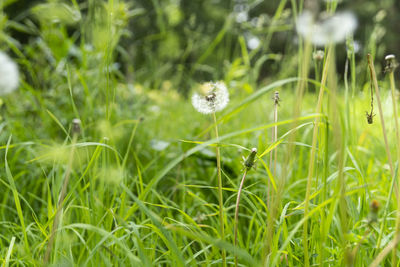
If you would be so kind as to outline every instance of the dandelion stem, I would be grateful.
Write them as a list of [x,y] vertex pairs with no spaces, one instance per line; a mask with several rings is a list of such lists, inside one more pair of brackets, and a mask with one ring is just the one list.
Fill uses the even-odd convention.
[[[255,161],[257,150],[256,148],[252,148],[251,152],[247,158],[244,162],[244,167],[245,167],[243,175],[238,191],[237,197],[235,210],[234,229],[234,239],[235,249],[237,246],[237,240],[238,220],[238,216],[240,200],[241,194],[246,176],[247,176],[247,172],[252,168],[255,162]],[[237,257],[235,254],[235,266],[237,267],[238,262],[237,261]]]
[[[276,175],[277,155],[277,147],[276,149],[275,147],[274,152],[270,151],[270,165],[271,169],[273,165],[273,176],[276,180]],[[279,100],[280,100],[278,91],[276,91],[273,99],[274,103],[274,123],[277,123],[278,119],[278,112],[277,108],[279,104]],[[267,203],[268,210],[272,209],[271,208],[271,192],[272,194],[271,186],[271,182],[269,178],[268,180]],[[276,125],[272,128],[271,136],[271,144],[274,144],[277,140],[277,125]]]
[[[218,187],[219,209],[220,231],[221,239],[223,240],[225,239],[224,228],[224,223],[223,202],[223,195],[222,186],[221,165],[221,161],[219,144],[218,125],[215,112],[213,112],[213,116],[215,132],[215,136],[217,140],[216,153],[217,165]],[[226,253],[224,249],[222,249],[222,263],[223,267],[227,266],[226,265]]]
[[[274,129],[273,142],[275,143],[277,140],[278,124],[277,126],[278,118],[278,113],[279,97],[279,92],[275,92],[274,105],[274,122],[275,124]],[[276,177],[277,171],[277,146],[274,150],[274,163],[273,176]]]

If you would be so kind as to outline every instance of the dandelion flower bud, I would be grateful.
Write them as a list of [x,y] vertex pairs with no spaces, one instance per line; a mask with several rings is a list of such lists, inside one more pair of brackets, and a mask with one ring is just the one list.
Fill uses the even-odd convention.
[[312,13],[307,10],[300,14],[296,22],[296,27],[297,33],[308,40],[315,45],[320,46],[325,45],[329,43],[339,43],[344,41],[348,35],[351,35],[355,30],[357,26],[357,21],[355,17],[352,13],[348,12],[340,12],[335,14],[316,21]]
[[204,114],[210,114],[215,112],[220,111],[226,107],[229,101],[229,93],[226,86],[223,82],[219,82],[213,83],[210,82],[203,85],[201,89],[202,89],[202,93],[195,93],[192,97],[192,104],[197,111]]
[[0,52],[0,95],[4,95],[10,93],[16,89],[18,88],[19,80],[19,74],[17,64],[6,54],[2,52]]
[[253,167],[255,160],[255,159],[257,152],[257,148],[252,148],[251,152],[245,161],[244,164],[247,169],[250,170],[251,167]]

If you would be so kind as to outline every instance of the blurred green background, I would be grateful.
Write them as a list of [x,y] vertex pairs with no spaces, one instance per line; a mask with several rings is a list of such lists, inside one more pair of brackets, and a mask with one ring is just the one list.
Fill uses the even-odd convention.
[[[50,71],[65,57],[74,58],[77,65],[82,64],[81,49],[93,47],[100,49],[108,42],[112,43],[110,59],[115,58],[118,63],[113,69],[131,82],[136,82],[155,89],[162,88],[164,80],[171,82],[174,88],[186,95],[193,83],[219,79],[234,80],[240,85],[247,84],[253,86],[266,81],[296,74],[297,37],[294,28],[296,14],[292,14],[293,7],[309,6],[324,11],[325,1],[286,1],[270,0],[266,1],[254,0],[156,0],[114,1],[114,16],[107,21],[108,1],[91,0],[87,1],[40,1],[22,0],[4,2],[5,7],[2,27],[15,45],[32,47],[32,54],[26,55],[29,60],[37,61],[42,64],[41,72]],[[338,2],[338,10],[349,10],[355,13],[359,22],[355,37],[357,48],[357,60],[364,60],[366,53],[371,50],[378,59],[389,53],[400,54],[400,30],[399,1],[390,0],[376,1],[355,0]],[[340,44],[337,50],[338,58],[337,67],[343,72],[346,50],[345,44]],[[112,40],[102,40],[109,26],[113,28]],[[244,45],[251,51],[247,58],[243,57]],[[49,56],[45,58],[34,54],[44,53]],[[86,30],[86,33],[81,31],[82,24]],[[91,35],[91,27],[97,27]]]

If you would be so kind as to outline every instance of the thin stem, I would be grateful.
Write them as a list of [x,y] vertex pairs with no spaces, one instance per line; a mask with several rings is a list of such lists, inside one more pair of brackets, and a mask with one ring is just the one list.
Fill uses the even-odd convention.
[[[393,163],[390,152],[386,129],[383,115],[383,111],[380,96],[379,89],[378,85],[375,71],[374,66],[371,55],[369,53],[367,56],[369,68],[370,68],[371,75],[375,89],[375,92],[377,100],[380,118],[382,127],[383,137],[384,137],[385,147],[388,159],[388,163],[390,168],[390,172],[393,179],[394,176],[394,172]],[[397,188],[396,189],[396,196],[398,195]]]
[[[372,58],[370,54],[368,54],[367,57],[371,75],[375,89],[376,96],[378,104],[379,112],[382,128],[383,135],[385,144],[385,148],[388,159],[388,163],[390,168],[390,173],[393,181],[394,178],[395,180],[395,174],[393,166],[393,162],[392,160],[387,137],[385,124],[383,114],[379,90],[379,87],[377,81],[376,75]],[[392,264],[396,262],[396,257],[397,256],[393,255],[392,260]],[[398,187],[396,186],[395,190],[397,198],[398,200]],[[394,240],[394,244],[398,244],[397,235]],[[397,229],[398,219],[396,219],[396,232],[397,234]],[[397,124],[397,117],[396,120],[396,127],[398,127]],[[394,102],[394,109],[396,108]],[[396,131],[396,136],[398,133],[398,131]],[[392,252],[395,253],[395,251]]]
[[[394,71],[391,71],[389,75],[391,91],[392,101],[393,107],[393,111],[395,122],[395,129],[397,141],[396,143],[397,155],[397,160],[399,163],[400,159],[400,138],[398,121],[397,100],[396,102],[395,92]],[[396,227],[396,232],[395,236],[398,237],[399,233],[400,219],[400,214],[399,210],[400,206],[400,200],[398,197],[397,199],[398,201],[397,206]],[[392,254],[392,266],[396,266],[397,264],[396,250],[396,246],[394,246]],[[397,173],[398,185],[400,185],[400,178],[399,172],[400,168],[397,168]],[[397,243],[397,240],[394,242]]]
[[[319,117],[315,119],[313,133],[312,146],[310,156],[309,167],[308,172],[306,192],[304,211],[304,218],[307,218],[308,214],[310,195],[312,180],[314,169],[318,132],[320,118]],[[324,92],[324,88],[326,83],[330,58],[331,56],[332,47],[329,47],[327,56],[322,75],[321,85],[320,87],[317,105],[316,113],[321,113],[322,108],[322,104]],[[306,219],[303,226],[303,238],[304,260],[304,266],[307,267],[309,266],[308,241],[308,220]]]
[[[238,220],[239,204],[240,202],[241,194],[244,183],[247,173],[247,168],[245,168],[243,176],[239,187],[237,197],[235,211],[234,231],[234,240],[235,248],[237,245],[237,238]],[[235,266],[238,266],[237,257],[235,254]]]
[[[215,113],[214,111],[213,116],[215,131],[215,136],[217,140],[216,153],[217,164],[218,186],[219,208],[220,231],[221,239],[223,240],[225,239],[224,228],[224,224],[223,203],[223,195],[222,186],[221,165],[221,160],[219,144],[218,125]],[[224,249],[222,249],[222,263],[223,267],[227,266],[226,265],[226,253]]]
[[351,253],[352,257],[351,258],[350,266],[355,266],[356,262],[356,259],[357,253],[362,243],[365,241],[369,234],[371,230],[369,227],[365,232],[362,238],[358,241],[356,246],[354,248]]
[[[323,184],[322,199],[321,203],[324,203],[326,199],[327,191],[327,182],[328,172],[329,152],[329,148],[328,144],[329,138],[329,123],[326,119],[325,124],[325,146],[324,157],[323,178]],[[320,266],[323,266],[324,254],[324,249],[325,251],[324,245],[326,240],[326,236],[324,233],[325,229],[326,217],[326,212],[324,211],[322,215],[321,222],[321,230],[322,236],[320,244],[320,256],[319,254],[320,260],[319,258]]]
[[[274,123],[277,123],[278,120],[278,107],[280,98],[279,97],[279,92],[275,92],[274,105]],[[274,150],[274,164],[273,175],[275,179],[277,172],[277,146]],[[277,142],[277,137],[278,125],[276,124],[274,127],[274,138],[273,143]]]
[[[277,156],[277,148],[274,148],[274,153],[270,152],[270,166],[273,167],[272,174],[273,172],[273,176],[276,180],[276,176]],[[277,123],[278,119],[278,112],[277,108],[280,100],[278,91],[276,91],[274,97],[273,96],[274,106],[274,123]],[[268,180],[267,203],[268,210],[272,209],[271,208],[270,198],[272,190],[271,189],[271,183],[270,179],[266,179]],[[276,124],[271,130],[271,144],[274,144],[277,140],[277,130],[278,126]]]
[[72,166],[74,157],[73,157],[75,150],[75,146],[77,139],[78,136],[75,132],[73,135],[71,151],[70,152],[69,160],[65,175],[64,181],[59,198],[57,208],[58,206],[56,213],[53,223],[53,225],[48,244],[45,254],[44,261],[44,265],[47,265],[52,249],[54,241],[58,227],[60,216],[62,212],[64,199],[65,197],[68,186],[70,175],[72,170]]
[[373,262],[368,266],[370,267],[378,267],[381,262],[390,252],[393,248],[395,248],[400,240],[400,236],[398,235],[399,236],[395,236],[381,252],[375,258]]
[[[393,179],[391,185],[390,190],[389,188],[389,193],[386,200],[386,205],[385,205],[383,217],[379,232],[379,233],[376,244],[377,244],[373,254],[375,256],[380,247],[383,233],[384,229],[386,226],[387,217],[390,204],[390,199],[392,198],[393,190],[395,182],[395,179]],[[394,172],[397,173],[397,172],[398,171]],[[397,167],[398,169],[398,164]]]
[[121,169],[124,169],[125,165],[126,165],[130,149],[132,145],[135,134],[139,123],[139,121],[136,121],[134,125],[132,130],[130,138],[128,144],[123,160],[122,164]]

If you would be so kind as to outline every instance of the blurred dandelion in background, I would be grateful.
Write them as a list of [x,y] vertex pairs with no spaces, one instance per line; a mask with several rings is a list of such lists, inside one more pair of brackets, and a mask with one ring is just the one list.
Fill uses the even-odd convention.
[[18,88],[19,80],[19,76],[18,67],[16,63],[6,54],[0,51],[0,95],[4,95],[10,93]]
[[197,111],[204,114],[210,114],[221,110],[225,108],[229,101],[229,94],[228,90],[226,86],[223,82],[218,82],[214,83],[210,82],[211,83],[206,83],[201,86],[200,93],[195,93],[192,97],[192,104]]
[[248,15],[249,10],[249,6],[247,1],[240,0],[236,0],[235,3],[233,10],[234,9],[235,18],[236,22],[240,24],[248,21],[249,19],[249,13]]
[[357,20],[354,14],[350,12],[339,12],[333,15],[322,14],[317,21],[314,16],[311,12],[307,10],[300,14],[296,22],[296,29],[298,34],[304,38],[308,40],[313,44],[319,46],[323,46],[329,43],[339,43],[344,41],[348,35],[352,35],[357,27]]
[[260,46],[261,42],[259,38],[258,37],[253,35],[250,35],[246,37],[247,45],[250,50],[252,50],[256,49]]

